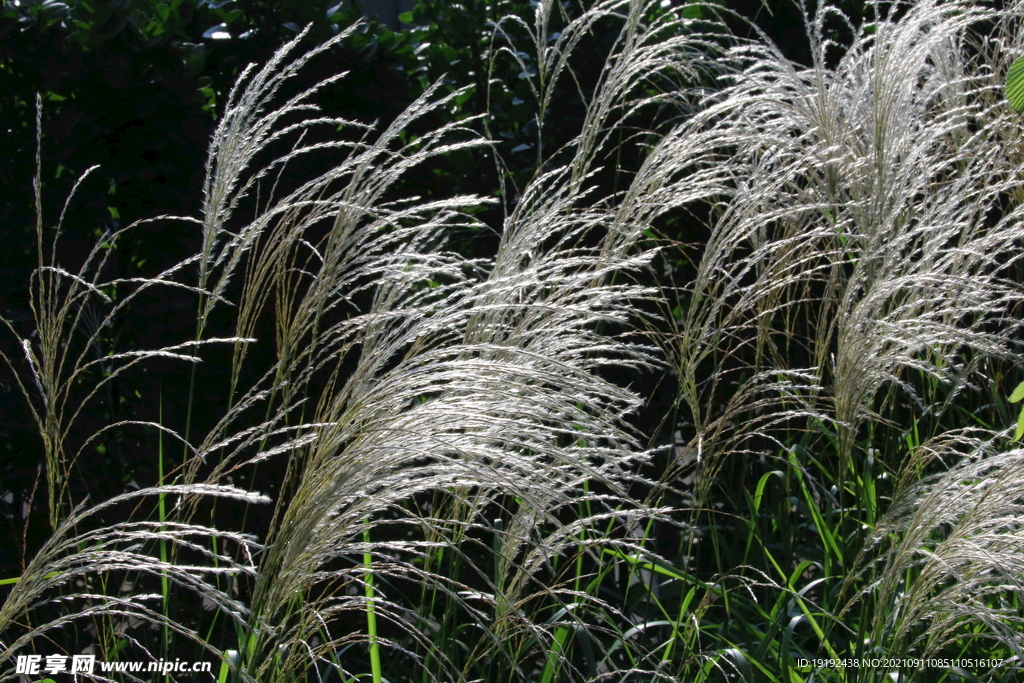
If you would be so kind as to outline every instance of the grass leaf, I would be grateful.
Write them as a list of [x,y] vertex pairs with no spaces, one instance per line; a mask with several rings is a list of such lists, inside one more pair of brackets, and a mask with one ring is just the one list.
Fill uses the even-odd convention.
[[1005,87],[1005,91],[1007,99],[1011,107],[1019,114],[1024,112],[1024,57],[1020,57],[1012,63],[1006,74]]

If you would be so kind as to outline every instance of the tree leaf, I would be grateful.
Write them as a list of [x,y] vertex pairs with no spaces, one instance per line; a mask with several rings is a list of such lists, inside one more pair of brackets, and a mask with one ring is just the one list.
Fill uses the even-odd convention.
[[1009,403],[1016,403],[1021,401],[1024,397],[1024,382],[1021,382],[1014,390],[1008,399]]
[[1024,56],[1016,60],[1010,67],[1007,73],[1005,90],[1007,98],[1012,108],[1018,113],[1024,113]]

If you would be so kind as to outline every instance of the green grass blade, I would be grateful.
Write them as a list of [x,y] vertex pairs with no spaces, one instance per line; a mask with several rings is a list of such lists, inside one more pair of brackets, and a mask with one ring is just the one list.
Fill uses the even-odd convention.
[[[375,593],[373,585],[372,561],[372,553],[366,551],[363,556],[363,561],[365,569],[364,579],[365,595],[367,602],[366,613],[372,683],[381,683],[382,678],[375,608]],[[369,519],[365,519],[363,537],[365,543],[370,543]]]
[[1024,56],[1015,60],[1007,71],[1005,87],[1006,95],[1010,105],[1018,113],[1024,113]]

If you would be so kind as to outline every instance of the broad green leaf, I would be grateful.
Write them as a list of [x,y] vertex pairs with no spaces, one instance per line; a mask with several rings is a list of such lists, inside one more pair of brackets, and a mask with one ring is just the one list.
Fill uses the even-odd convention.
[[1017,426],[1014,437],[1014,440],[1020,440],[1023,435],[1024,437],[1024,408],[1022,408],[1018,418]]
[[1007,73],[1005,90],[1007,98],[1012,108],[1018,113],[1024,113],[1024,56],[1016,60],[1010,67]]
[[1010,396],[1008,400],[1011,403],[1016,403],[1021,401],[1024,397],[1024,382],[1021,382],[1014,390]]

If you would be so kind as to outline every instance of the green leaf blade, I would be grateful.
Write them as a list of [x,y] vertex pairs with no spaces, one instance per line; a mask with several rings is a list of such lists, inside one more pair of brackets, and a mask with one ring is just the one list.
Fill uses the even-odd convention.
[[1012,108],[1018,113],[1024,113],[1024,56],[1016,60],[1010,67],[1007,73],[1005,89],[1007,98]]

